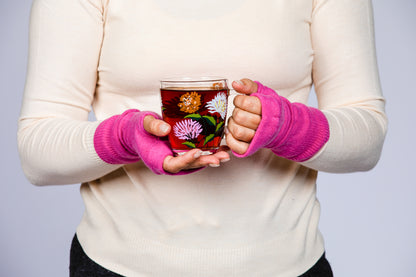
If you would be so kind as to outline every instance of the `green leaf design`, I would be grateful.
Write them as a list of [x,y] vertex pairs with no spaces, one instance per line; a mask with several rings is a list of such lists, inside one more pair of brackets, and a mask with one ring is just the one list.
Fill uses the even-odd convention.
[[215,136],[215,134],[211,134],[209,135],[205,138],[204,145],[205,145],[209,142],[213,140]]
[[218,131],[224,124],[223,120],[222,122],[221,122],[217,125],[216,130],[215,132],[219,132]]
[[190,114],[188,115],[187,115],[183,118],[187,118],[196,119],[196,120],[201,118],[202,116],[199,114]]
[[203,118],[207,119],[210,124],[214,126],[216,125],[216,121],[214,117],[210,116],[203,116]]
[[190,148],[196,148],[195,144],[191,142],[186,141],[186,142],[181,143],[184,145],[185,145]]

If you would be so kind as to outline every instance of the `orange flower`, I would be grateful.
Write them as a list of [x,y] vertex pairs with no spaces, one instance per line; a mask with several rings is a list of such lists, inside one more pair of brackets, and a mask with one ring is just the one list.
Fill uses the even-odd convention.
[[201,96],[195,92],[187,92],[180,97],[180,103],[178,103],[178,105],[180,109],[180,111],[188,113],[195,113],[199,108],[201,104]]

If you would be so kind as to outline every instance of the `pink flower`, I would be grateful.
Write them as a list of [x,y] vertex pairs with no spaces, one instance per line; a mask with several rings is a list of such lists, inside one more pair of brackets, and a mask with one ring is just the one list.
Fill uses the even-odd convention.
[[192,140],[197,138],[198,136],[203,130],[202,125],[197,122],[191,119],[186,119],[177,123],[176,123],[173,129],[175,136],[183,140]]

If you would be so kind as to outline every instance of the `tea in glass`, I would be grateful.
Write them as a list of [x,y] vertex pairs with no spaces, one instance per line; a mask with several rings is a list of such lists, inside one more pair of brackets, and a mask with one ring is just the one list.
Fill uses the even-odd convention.
[[211,154],[216,152],[219,147],[224,133],[228,102],[229,90],[227,84],[227,80],[223,78],[180,78],[176,79],[166,79],[161,81],[161,89],[162,111],[163,120],[170,124],[172,129],[168,136],[173,152],[180,155],[192,149],[197,148],[202,150],[204,154]]

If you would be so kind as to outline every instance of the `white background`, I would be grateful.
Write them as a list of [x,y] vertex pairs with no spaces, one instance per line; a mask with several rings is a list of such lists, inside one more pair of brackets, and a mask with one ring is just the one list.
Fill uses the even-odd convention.
[[[383,90],[387,101],[387,112],[389,119],[389,130],[381,159],[376,168],[369,172],[337,175],[321,173],[318,182],[318,196],[322,205],[321,229],[326,240],[327,255],[332,265],[336,277],[358,277],[362,276],[395,277],[416,276],[416,172],[415,161],[416,126],[415,97],[416,65],[416,0],[374,0],[377,51]],[[27,33],[31,0],[0,0],[0,53],[1,127],[0,143],[1,147],[0,215],[0,277],[21,277],[38,276],[47,277],[68,276],[69,253],[70,243],[83,211],[78,185],[42,188],[33,186],[26,180],[20,168],[16,144],[17,121],[24,85],[27,54]]]

